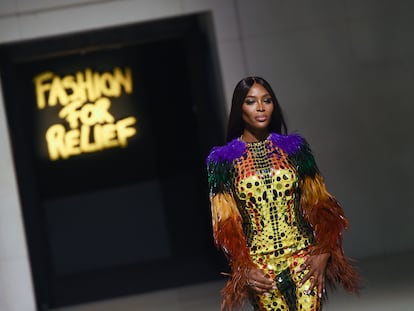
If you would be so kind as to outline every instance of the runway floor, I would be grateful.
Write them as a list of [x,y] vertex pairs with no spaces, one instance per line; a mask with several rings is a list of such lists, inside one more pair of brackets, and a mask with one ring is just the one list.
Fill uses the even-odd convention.
[[[414,260],[414,252],[390,255],[359,260],[358,265],[365,280],[364,285],[359,296],[350,295],[342,291],[330,292],[328,303],[324,306],[323,311],[343,311],[347,310],[362,311],[414,311],[414,275],[412,267]],[[140,310],[151,311],[208,311],[219,310],[220,300],[219,291],[224,284],[220,281],[177,288],[133,296],[124,297],[110,300],[57,309],[59,311],[136,311]],[[251,306],[244,306],[243,311],[252,310]]]

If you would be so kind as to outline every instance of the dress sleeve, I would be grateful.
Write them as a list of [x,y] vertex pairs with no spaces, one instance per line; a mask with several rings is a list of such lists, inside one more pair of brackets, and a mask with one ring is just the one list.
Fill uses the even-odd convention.
[[243,304],[244,301],[248,298],[249,292],[247,284],[247,273],[254,265],[251,259],[242,227],[242,219],[237,207],[236,202],[231,189],[230,182],[231,163],[209,156],[207,160],[208,182],[209,187],[214,241],[217,248],[222,249],[228,261],[231,271],[229,275],[229,279],[222,291],[223,300],[221,310],[234,310]]
[[342,245],[343,240],[342,235],[345,230],[349,228],[349,223],[339,202],[328,192],[323,178],[315,162],[314,157],[308,144],[304,138],[295,156],[296,164],[300,178],[300,206],[303,217],[310,224],[315,242],[315,246],[313,251],[315,254],[330,253],[331,255],[326,272],[327,281],[333,287],[340,285],[350,292],[358,292],[360,277],[356,271],[350,259],[345,255]]

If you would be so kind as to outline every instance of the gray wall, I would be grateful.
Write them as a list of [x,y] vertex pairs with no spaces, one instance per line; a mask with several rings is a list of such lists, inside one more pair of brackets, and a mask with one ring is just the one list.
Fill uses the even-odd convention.
[[292,130],[297,130],[307,137],[310,142],[330,190],[342,202],[353,228],[345,236],[345,245],[351,255],[362,257],[414,248],[414,231],[410,222],[414,215],[413,202],[413,145],[411,136],[414,132],[412,119],[414,115],[413,74],[413,58],[414,42],[412,38],[414,3],[409,1],[237,1],[242,37],[243,52],[248,74],[258,74],[266,77],[273,83]]
[[[0,43],[17,41],[204,11],[212,12],[223,85],[228,106],[234,85],[245,75],[261,75],[273,85],[285,112],[291,130],[296,130],[303,134],[310,142],[329,189],[341,202],[351,222],[351,229],[345,234],[345,247],[351,256],[360,258],[414,249],[413,208],[414,197],[412,176],[414,172],[412,139],[414,108],[413,86],[414,82],[414,42],[412,38],[414,2],[407,0],[215,0],[59,0],[0,0]],[[3,103],[0,99],[0,263],[0,310],[35,310],[19,202]]]

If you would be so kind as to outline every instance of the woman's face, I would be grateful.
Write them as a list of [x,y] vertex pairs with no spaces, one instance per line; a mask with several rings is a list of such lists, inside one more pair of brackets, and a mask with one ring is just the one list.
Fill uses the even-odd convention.
[[254,83],[247,94],[242,105],[242,118],[244,122],[245,126],[245,130],[253,133],[268,132],[268,127],[271,121],[274,106],[271,95],[269,93],[263,86],[257,83]]

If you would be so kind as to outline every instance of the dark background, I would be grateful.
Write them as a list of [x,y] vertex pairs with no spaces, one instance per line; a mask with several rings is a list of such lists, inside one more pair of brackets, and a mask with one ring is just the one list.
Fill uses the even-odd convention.
[[[211,146],[223,143],[223,101],[219,80],[216,75],[216,57],[212,39],[209,34],[209,15],[195,15],[176,19],[171,19],[1,46],[1,71],[8,119],[38,307],[45,309],[105,298],[200,282],[219,278],[219,272],[225,269],[222,256],[213,246],[204,160]],[[115,66],[131,68],[134,85],[134,93],[112,100],[111,112],[116,120],[131,115],[137,116],[137,135],[130,140],[127,149],[116,148],[75,156],[66,160],[50,161],[42,152],[45,129],[57,121],[43,117],[44,110],[37,110],[32,77],[44,71],[52,71],[60,76],[71,74],[88,67],[95,71],[112,71]],[[56,116],[60,106],[54,111],[46,107],[50,114]]]

